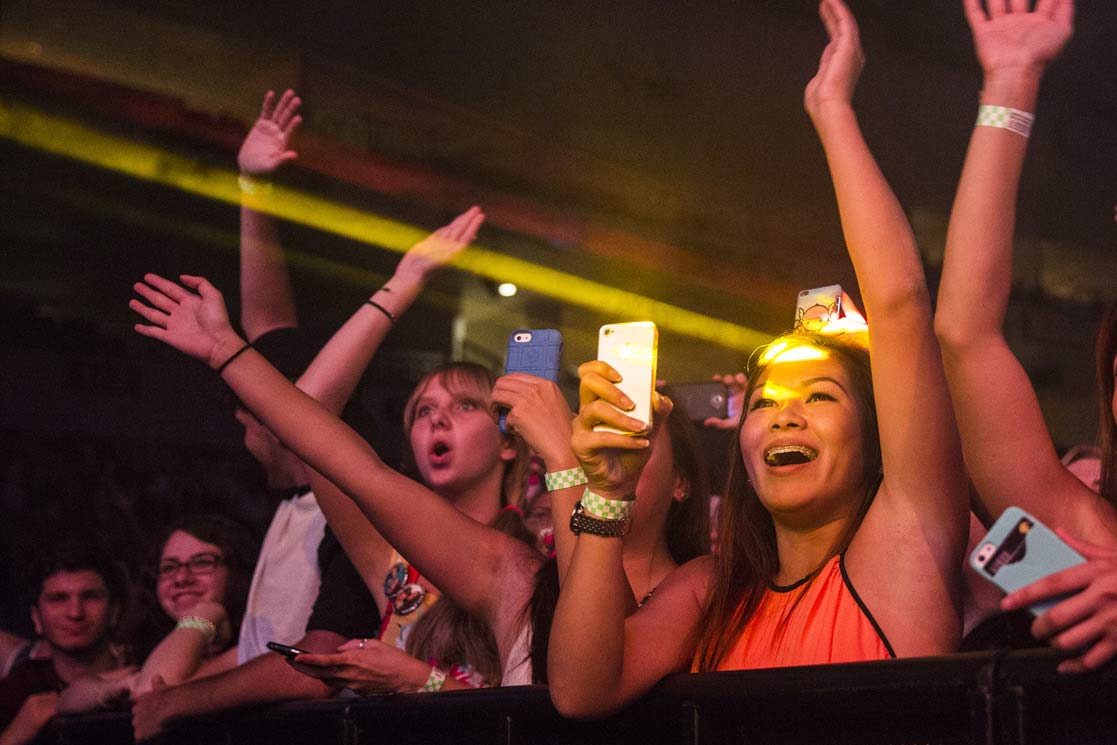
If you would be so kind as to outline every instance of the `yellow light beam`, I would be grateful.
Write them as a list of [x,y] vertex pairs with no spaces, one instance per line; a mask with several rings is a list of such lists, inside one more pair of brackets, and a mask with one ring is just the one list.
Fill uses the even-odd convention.
[[[18,144],[237,206],[242,198],[234,170],[213,166],[166,149],[106,132],[81,122],[49,114],[19,102],[0,98],[0,136]],[[473,245],[454,262],[459,268],[496,281],[515,280],[517,285],[531,291],[608,315],[654,321],[662,328],[725,347],[748,352],[771,338],[768,334],[634,293]],[[276,185],[260,208],[282,219],[402,253],[428,234],[425,230],[298,190]]]

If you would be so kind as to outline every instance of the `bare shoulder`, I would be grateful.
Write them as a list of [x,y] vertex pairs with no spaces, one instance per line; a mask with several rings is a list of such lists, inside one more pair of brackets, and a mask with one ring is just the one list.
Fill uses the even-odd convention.
[[661,584],[656,592],[656,596],[691,597],[698,605],[704,606],[716,568],[716,556],[706,555],[691,560],[675,569]]

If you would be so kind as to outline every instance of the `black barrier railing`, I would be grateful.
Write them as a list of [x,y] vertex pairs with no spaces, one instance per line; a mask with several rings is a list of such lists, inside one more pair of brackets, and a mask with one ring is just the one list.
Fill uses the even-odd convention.
[[[1056,673],[1058,657],[1049,650],[1006,653],[975,653],[871,663],[673,676],[640,701],[614,717],[590,722],[564,719],[552,707],[545,687],[523,687],[289,704],[176,723],[160,741],[174,745],[303,745],[405,745],[411,743],[498,745],[636,744],[699,745],[738,743],[773,745],[1087,745],[1117,742],[1117,670],[1114,666],[1092,674],[1069,676]],[[44,735],[44,742],[64,745],[131,743],[130,718],[123,712],[57,720]]]

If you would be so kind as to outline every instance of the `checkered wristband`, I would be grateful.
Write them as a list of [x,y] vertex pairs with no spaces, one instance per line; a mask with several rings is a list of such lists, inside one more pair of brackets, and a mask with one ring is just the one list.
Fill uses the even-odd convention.
[[441,690],[444,685],[447,673],[432,665],[431,671],[425,684],[420,688],[418,692],[436,692]]
[[587,488],[584,492],[581,502],[585,510],[595,517],[607,520],[622,520],[628,517],[632,511],[635,500],[610,500],[593,493]]
[[199,616],[184,616],[177,621],[176,625],[176,629],[187,628],[196,630],[202,633],[208,641],[212,640],[217,633],[217,629],[214,623],[207,618]]
[[544,479],[547,491],[554,491],[570,487],[578,486],[587,483],[587,479],[581,466],[570,469],[554,472],[544,474]]
[[1029,138],[1035,118],[1034,114],[1007,107],[987,105],[982,105],[979,109],[976,125],[1007,129],[1025,138]]

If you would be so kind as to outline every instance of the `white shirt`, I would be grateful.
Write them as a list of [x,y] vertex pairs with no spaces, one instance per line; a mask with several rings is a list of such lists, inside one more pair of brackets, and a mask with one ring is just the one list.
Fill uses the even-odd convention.
[[311,491],[301,496],[284,500],[277,508],[264,540],[254,572],[238,643],[238,664],[242,664],[268,651],[265,645],[269,641],[291,644],[302,638],[320,587],[321,579],[317,556],[318,547],[323,537],[326,521]]

